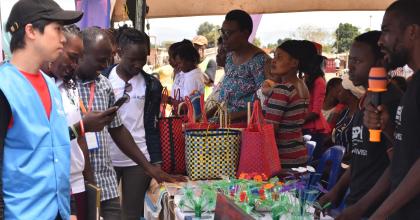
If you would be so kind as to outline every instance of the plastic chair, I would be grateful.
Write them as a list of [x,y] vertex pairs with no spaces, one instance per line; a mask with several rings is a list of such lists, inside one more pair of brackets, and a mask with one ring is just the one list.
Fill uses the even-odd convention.
[[346,192],[339,206],[336,210],[338,210],[340,213],[345,207],[345,202],[347,198],[350,193],[350,188],[347,188]]
[[316,146],[316,142],[314,141],[306,141],[306,145],[305,143],[307,149],[308,159],[308,163],[309,165],[312,161],[312,155]]
[[316,173],[321,175],[319,175],[311,181],[313,185],[314,185],[319,182],[321,177],[325,169],[325,167],[328,161],[330,161],[331,162],[330,171],[328,179],[327,190],[331,190],[336,183],[339,175],[341,171],[341,164],[345,149],[343,146],[336,145],[328,149],[322,156],[319,161],[316,169]]
[[329,213],[330,215],[331,216],[335,218],[336,217],[343,211],[345,207],[345,203],[346,199],[350,193],[350,188],[347,188],[346,192],[343,198],[342,199],[341,203],[337,206],[339,207],[333,207],[333,209],[331,209]]

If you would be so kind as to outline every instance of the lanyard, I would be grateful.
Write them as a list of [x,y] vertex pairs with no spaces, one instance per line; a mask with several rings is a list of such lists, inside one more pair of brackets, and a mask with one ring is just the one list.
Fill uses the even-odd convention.
[[94,98],[95,86],[95,82],[92,82],[90,86],[90,92],[89,96],[90,94],[89,100],[88,107],[87,111],[85,105],[83,103],[82,99],[78,100],[80,101],[80,107],[84,115],[85,114],[86,114],[92,110],[92,107]]

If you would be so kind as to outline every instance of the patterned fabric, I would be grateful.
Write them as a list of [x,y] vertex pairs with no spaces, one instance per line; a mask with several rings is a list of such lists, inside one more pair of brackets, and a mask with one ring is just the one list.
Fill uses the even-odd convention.
[[[94,171],[95,180],[102,190],[101,197],[101,201],[108,200],[119,196],[118,191],[116,174],[113,168],[110,153],[110,148],[106,133],[106,128],[100,132],[96,133],[99,148],[91,150],[89,153],[91,166]],[[95,83],[95,91],[94,100],[92,106],[92,111],[103,111],[111,107],[115,101],[115,96],[111,84],[107,78],[101,75],[100,74],[96,80],[84,82],[79,80],[77,82],[80,97],[85,107],[88,108],[88,106],[90,95],[90,87],[91,83]],[[108,126],[108,128],[114,128],[123,125],[118,114]]]
[[307,112],[308,104],[308,99],[300,98],[295,87],[290,83],[284,82],[286,83],[277,84],[273,89],[272,93],[265,102],[263,108],[266,122],[270,123],[275,125],[276,140],[279,151],[280,159],[283,168],[294,167],[307,163],[307,151],[303,142],[302,127],[304,122],[304,118]]
[[188,130],[185,136],[186,140],[186,159],[187,173],[191,180],[197,180],[216,179],[224,176],[235,177],[237,167],[239,160],[240,138],[240,131],[224,129],[216,129],[212,130]]
[[226,60],[225,73],[224,79],[221,83],[219,98],[220,102],[227,100],[228,102],[228,112],[236,112],[245,111],[248,102],[252,102],[254,98],[254,95],[264,80],[264,66],[266,62],[269,58],[265,53],[259,53],[245,63],[239,65],[233,64],[233,57],[232,53],[228,53]]

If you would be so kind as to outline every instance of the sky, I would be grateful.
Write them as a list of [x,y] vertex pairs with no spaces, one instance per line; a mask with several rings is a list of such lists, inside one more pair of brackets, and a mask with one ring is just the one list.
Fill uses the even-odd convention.
[[[305,12],[287,13],[267,14],[263,15],[255,37],[260,39],[263,45],[270,43],[275,43],[279,38],[292,37],[298,27],[308,25],[319,27],[331,33],[333,33],[340,23],[350,23],[360,28],[361,33],[367,28],[374,30],[380,30],[380,28],[384,11],[355,11],[337,12],[324,11],[320,12]],[[207,22],[221,26],[225,16],[197,16],[195,17],[183,17],[169,18],[149,19],[145,20],[150,24],[149,34],[153,44],[155,40],[158,44],[164,41],[179,41],[183,39],[193,39],[200,24]]]

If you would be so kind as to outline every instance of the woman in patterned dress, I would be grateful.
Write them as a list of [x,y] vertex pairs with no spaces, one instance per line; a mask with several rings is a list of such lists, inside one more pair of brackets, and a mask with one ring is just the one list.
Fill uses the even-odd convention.
[[252,32],[253,26],[252,20],[249,14],[241,10],[233,10],[227,14],[220,30],[224,46],[228,53],[226,58],[225,75],[220,87],[219,102],[226,102],[229,114],[232,121],[237,122],[246,122],[246,112],[247,102],[252,102],[254,98],[254,94],[259,88],[264,79],[265,64],[269,64],[270,58],[264,51],[247,41]]

